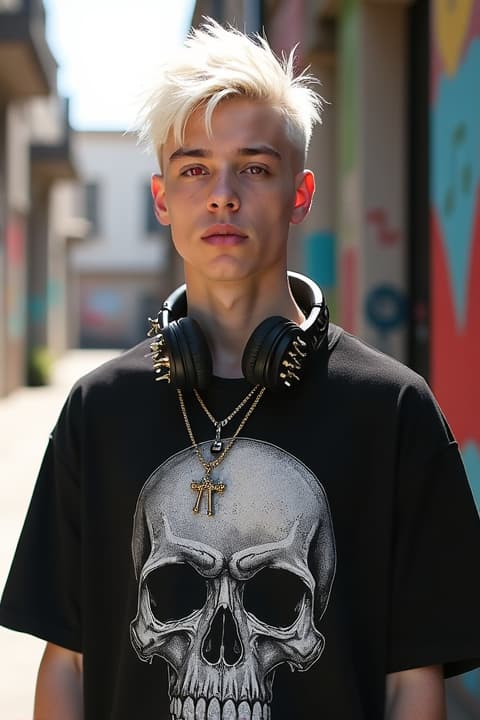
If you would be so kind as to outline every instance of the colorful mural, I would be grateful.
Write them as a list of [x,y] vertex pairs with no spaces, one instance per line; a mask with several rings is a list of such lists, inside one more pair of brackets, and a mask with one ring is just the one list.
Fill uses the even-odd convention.
[[311,277],[325,290],[333,290],[336,283],[336,265],[335,246],[336,240],[334,232],[316,230],[305,237],[305,264]]
[[128,290],[105,284],[85,283],[81,290],[80,310],[81,342],[81,347],[121,347],[127,344],[125,340],[126,330],[128,299]]
[[[381,269],[380,275],[385,277],[375,278],[368,288],[364,303],[364,311],[368,324],[374,331],[374,345],[387,354],[396,355],[392,339],[396,332],[405,328],[407,320],[407,298],[402,287],[402,277],[397,275],[397,268],[393,259],[397,254],[398,246],[402,246],[404,242],[403,234],[393,225],[387,208],[375,206],[367,210],[365,219],[366,235],[366,242],[375,252],[376,263]],[[393,276],[388,277],[387,268],[395,267]]]
[[6,294],[7,326],[7,335],[10,340],[20,340],[24,335],[26,324],[26,316],[24,296],[25,284],[25,234],[23,221],[19,216],[13,215],[9,219],[6,229],[6,263],[7,271]]
[[358,132],[360,108],[358,67],[360,22],[359,5],[358,0],[344,0],[341,6],[341,16],[339,24],[339,50],[340,62],[339,103],[341,108],[339,135],[340,166],[338,235],[339,239],[339,284],[340,324],[347,330],[355,333],[358,329],[357,324],[356,308],[358,304],[358,261],[359,229],[361,221],[361,209],[358,144]]
[[[465,0],[453,3],[448,0],[436,0],[432,5],[431,110],[430,120],[431,140],[430,186],[431,190],[431,379],[434,390],[460,444],[474,495],[480,506],[480,384],[478,377],[480,362],[480,97],[478,81],[480,74],[480,0]],[[459,681],[455,695],[458,702],[472,717],[480,717],[480,672],[474,672]]]

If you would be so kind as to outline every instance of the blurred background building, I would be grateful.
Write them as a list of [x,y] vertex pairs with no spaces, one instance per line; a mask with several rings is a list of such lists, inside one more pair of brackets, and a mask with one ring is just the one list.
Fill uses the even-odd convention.
[[[152,173],[156,170],[154,157],[139,148],[135,135],[113,132],[75,132],[74,142],[82,184],[64,189],[65,193],[70,189],[74,206],[84,213],[89,225],[86,241],[79,244],[71,252],[70,341],[75,347],[130,347],[144,339],[149,326],[147,317],[156,314],[168,290],[175,281],[172,275],[175,260],[168,229],[158,223],[153,212],[150,179]],[[179,273],[176,282],[183,281]]]
[[[322,82],[321,92],[326,101],[323,125],[314,134],[308,163],[317,176],[317,192],[311,215],[292,234],[290,266],[315,278],[326,292],[334,321],[413,367],[428,378],[457,436],[475,496],[480,503],[480,386],[477,376],[480,357],[480,0],[197,0],[192,24],[206,14],[251,32],[264,30],[278,55],[299,43],[299,66],[309,65]],[[179,264],[170,248],[168,233],[154,222],[148,185],[155,159],[142,153],[131,136],[118,132],[72,132],[68,120],[68,104],[56,90],[56,64],[45,39],[45,14],[41,0],[0,0],[0,395],[26,382],[36,382],[43,352],[54,357],[68,347],[129,346],[144,337],[146,318],[181,279]],[[480,717],[480,673],[472,673],[449,685],[449,719],[466,720]]]
[[[44,9],[41,0],[1,0],[0,5],[0,395],[29,380],[30,364],[37,348],[47,346],[47,303],[61,286],[56,282],[58,272],[63,273],[64,265],[50,268],[48,261],[52,230],[54,223],[50,203],[52,186],[58,178],[75,178],[76,172],[71,153],[67,102],[58,96],[56,85],[57,65],[46,42]],[[62,246],[68,239],[58,238],[59,255],[66,259]]]

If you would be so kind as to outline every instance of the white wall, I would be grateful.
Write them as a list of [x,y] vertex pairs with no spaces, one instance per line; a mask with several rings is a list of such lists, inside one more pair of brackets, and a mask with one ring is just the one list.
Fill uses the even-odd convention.
[[99,186],[99,234],[92,236],[72,252],[72,264],[74,269],[81,272],[89,271],[102,272],[141,272],[162,270],[166,259],[167,235],[165,231],[162,241],[160,226],[157,234],[150,235],[145,232],[145,208],[144,185],[149,182],[151,174],[158,169],[153,155],[148,154],[138,145],[134,136],[116,132],[81,132],[74,135],[75,153],[80,174],[85,183],[96,182]]
[[9,104],[7,111],[7,120],[6,135],[7,139],[6,154],[7,161],[6,172],[7,205],[9,209],[24,213],[28,213],[30,206],[30,158],[29,154],[31,137],[30,130],[29,105],[25,102],[16,102]]

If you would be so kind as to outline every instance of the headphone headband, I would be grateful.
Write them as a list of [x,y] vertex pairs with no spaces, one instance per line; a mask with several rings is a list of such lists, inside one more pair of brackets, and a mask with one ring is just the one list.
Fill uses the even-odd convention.
[[308,312],[307,317],[300,327],[310,338],[313,350],[318,350],[328,330],[329,316],[328,309],[323,292],[318,285],[306,276],[289,270],[287,274],[292,292],[295,299],[302,309]]

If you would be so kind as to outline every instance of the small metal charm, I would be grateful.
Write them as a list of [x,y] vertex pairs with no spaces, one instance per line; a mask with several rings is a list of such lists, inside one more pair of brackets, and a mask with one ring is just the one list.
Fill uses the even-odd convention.
[[212,453],[215,454],[222,452],[223,448],[223,443],[220,436],[221,435],[222,423],[216,423],[216,434],[215,439],[210,448]]

